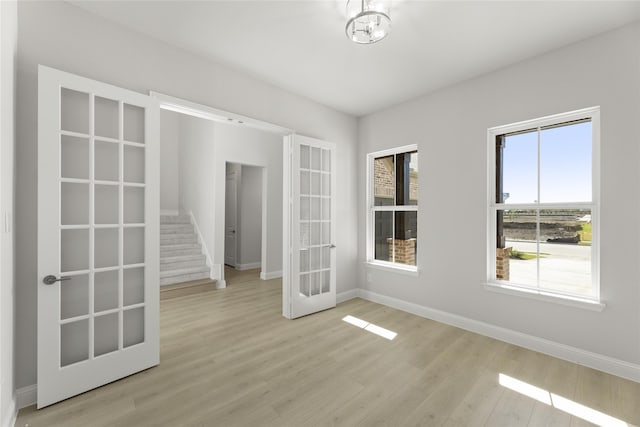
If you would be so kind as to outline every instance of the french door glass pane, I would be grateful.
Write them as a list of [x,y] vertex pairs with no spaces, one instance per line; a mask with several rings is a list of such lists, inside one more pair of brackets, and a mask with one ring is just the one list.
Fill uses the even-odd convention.
[[144,213],[145,189],[141,187],[125,187],[124,188],[123,200],[124,206],[124,224],[139,223],[144,223]]
[[96,268],[110,267],[119,266],[118,258],[119,238],[118,228],[110,228],[106,229],[95,229],[94,260],[94,264]]
[[94,353],[95,357],[118,350],[119,330],[119,313],[112,313],[95,317],[94,322]]
[[145,167],[144,148],[126,145],[124,148],[124,181],[131,183],[144,183]]
[[61,185],[61,225],[89,225],[89,184],[81,183],[73,183],[63,182]]
[[144,267],[137,267],[135,268],[130,268],[124,269],[123,280],[123,291],[124,295],[123,300],[125,306],[136,304],[144,302]]
[[123,346],[127,347],[144,342],[144,307],[138,307],[132,309],[124,310],[123,315]]
[[62,324],[60,327],[60,333],[61,365],[62,367],[88,359],[89,355],[89,322],[87,318],[69,323]]
[[87,270],[89,267],[89,252],[91,249],[89,246],[89,229],[63,229],[61,232],[60,252],[61,250],[61,273],[82,270]]
[[118,181],[119,179],[119,147],[116,143],[96,141],[95,144],[95,180]]
[[123,108],[124,126],[123,134],[126,141],[141,143],[145,143],[145,112],[143,108],[125,103]]
[[61,137],[61,177],[66,178],[89,179],[89,139],[63,135]]
[[119,224],[119,187],[115,185],[102,185],[96,184],[94,188],[95,190],[94,198],[95,208],[95,224]]
[[94,274],[94,310],[97,312],[118,308],[119,293],[118,289],[119,279],[119,270],[110,270],[112,271],[96,272]]
[[61,317],[60,315],[61,320],[88,314],[89,310],[89,283],[87,274],[81,274],[83,275],[70,276],[70,279],[62,283],[60,289],[60,299],[61,305],[60,309]]
[[94,112],[95,116],[95,135],[98,136],[116,139],[119,137],[119,107],[117,101],[95,96]]
[[61,88],[61,130],[81,133],[85,134],[89,134],[89,94],[65,88]]
[[144,227],[129,227],[124,229],[124,264],[136,264],[144,262]]

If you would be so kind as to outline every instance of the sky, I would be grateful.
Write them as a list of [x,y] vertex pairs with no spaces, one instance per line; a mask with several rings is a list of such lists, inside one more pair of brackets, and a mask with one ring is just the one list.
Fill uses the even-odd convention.
[[[591,121],[540,131],[540,203],[575,202],[590,202],[592,198],[592,126]],[[510,196],[505,200],[505,204],[524,203],[536,203],[538,199],[538,135],[536,130],[531,132],[507,137],[503,157],[503,191]]]

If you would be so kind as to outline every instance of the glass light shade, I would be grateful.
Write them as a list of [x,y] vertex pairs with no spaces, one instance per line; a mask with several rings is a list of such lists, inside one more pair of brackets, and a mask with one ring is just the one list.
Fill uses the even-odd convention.
[[390,0],[348,0],[346,9],[348,21],[345,28],[346,36],[356,43],[365,44],[371,44],[383,39],[388,35],[391,26],[390,11]]

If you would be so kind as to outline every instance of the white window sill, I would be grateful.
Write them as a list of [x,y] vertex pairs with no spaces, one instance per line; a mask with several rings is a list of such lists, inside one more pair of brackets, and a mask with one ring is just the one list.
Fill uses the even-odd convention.
[[528,298],[548,302],[589,310],[594,311],[601,312],[606,308],[605,304],[601,302],[562,295],[553,294],[545,292],[516,287],[498,283],[486,283],[484,288],[488,291]]
[[370,261],[365,262],[366,268],[369,268],[391,272],[415,277],[419,276],[419,270],[417,267],[407,266],[403,266],[398,264],[384,263]]

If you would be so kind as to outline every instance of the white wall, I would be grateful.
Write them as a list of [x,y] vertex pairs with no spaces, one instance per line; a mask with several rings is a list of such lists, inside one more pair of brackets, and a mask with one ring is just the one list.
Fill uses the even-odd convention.
[[[14,180],[15,109],[15,85],[17,42],[17,3],[12,1],[2,1],[0,5],[0,145],[0,427],[9,426],[15,414],[14,375],[14,236],[13,230]],[[4,229],[5,215],[8,215],[9,229]]]
[[[212,122],[184,115],[179,115],[179,138],[180,142],[178,171],[179,171],[179,211],[192,214],[197,223],[200,233],[204,241],[202,243],[210,254],[214,243],[214,213],[216,202],[213,191],[214,171],[212,167],[214,155],[214,128]],[[213,277],[218,278],[215,271]]]
[[168,214],[177,214],[179,210],[179,114],[165,110],[161,110],[160,118],[161,122],[160,137],[161,141],[160,166],[160,205],[161,213]]
[[[635,364],[640,363],[640,249],[637,222],[639,212],[640,152],[640,24],[635,24],[442,90],[360,119],[359,183],[360,217],[365,216],[365,153],[417,142],[420,155],[420,175],[418,229],[420,276],[415,278],[383,271],[368,275],[363,266],[359,282],[365,290],[565,345]],[[601,293],[607,307],[602,313],[514,296],[488,292],[483,288],[487,266],[486,230],[487,218],[487,128],[597,105],[601,106]],[[361,261],[365,260],[365,228],[362,220],[359,235]]]
[[[15,107],[15,85],[17,42],[17,2],[0,2],[0,101],[0,257],[0,426],[8,426],[15,414],[14,371],[14,236],[13,229],[14,181]],[[9,229],[4,228],[5,215],[8,215]]]
[[263,169],[260,167],[241,165],[241,177],[238,201],[239,237],[239,250],[238,252],[240,268],[260,264],[262,251],[262,181]]
[[356,160],[357,123],[354,118],[254,79],[239,72],[126,29],[90,14],[66,2],[50,1],[44,2],[19,2],[18,7],[18,71],[16,173],[16,235],[21,236],[16,242],[16,385],[20,387],[36,384],[36,334],[37,238],[36,229],[37,197],[36,172],[37,67],[38,63],[141,92],[153,90],[293,129],[303,134],[337,143],[340,187],[338,197],[338,250],[337,281],[338,293],[356,288],[357,233]]

